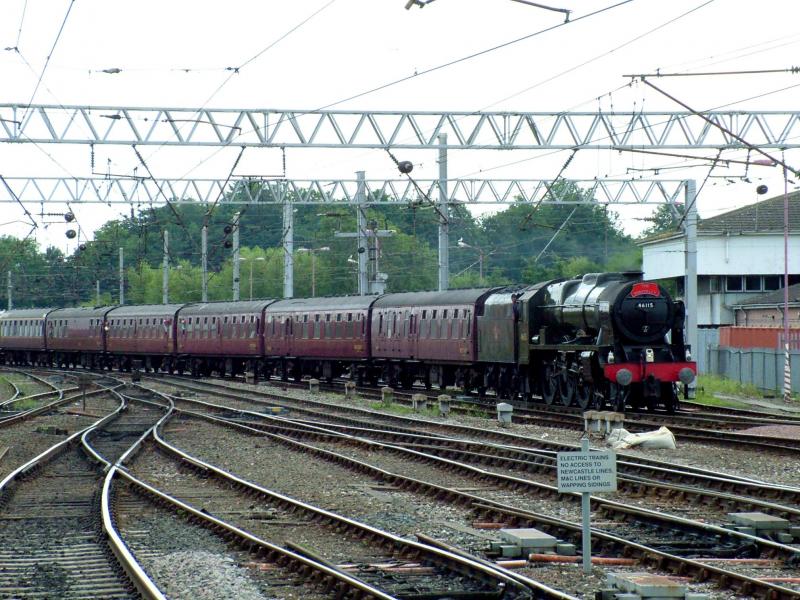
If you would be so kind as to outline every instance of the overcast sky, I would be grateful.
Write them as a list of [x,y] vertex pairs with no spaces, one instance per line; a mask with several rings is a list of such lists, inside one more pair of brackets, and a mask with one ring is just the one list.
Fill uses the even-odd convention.
[[[562,26],[563,15],[508,0],[437,0],[424,8],[403,9],[407,0],[306,0],[290,2],[197,1],[4,0],[0,5],[0,103],[29,103],[62,24],[63,30],[35,95],[33,103],[120,106],[312,109],[419,110],[605,111],[680,110],[672,101],[641,84],[627,86],[629,73],[786,69],[798,64],[800,5],[796,0],[629,1],[565,0],[550,5],[571,9],[573,22]],[[800,110],[800,74],[769,74],[659,79],[658,85],[697,109]],[[526,178],[555,177],[570,152],[450,151],[449,177]],[[709,170],[695,161],[608,152],[580,151],[563,175],[568,178],[655,176],[653,171],[629,170],[663,166],[657,177],[704,180]],[[88,146],[0,144],[0,175],[19,176],[89,176],[91,172]],[[368,177],[391,177],[397,173],[384,151],[294,149],[287,152],[287,177],[351,178],[356,170],[365,170]],[[698,202],[701,216],[710,216],[756,200],[756,183],[768,183],[771,195],[783,192],[783,179],[778,168],[751,167],[744,182],[744,166],[713,171],[730,179],[710,178]],[[142,148],[156,177],[226,177],[240,149]],[[94,153],[97,172],[131,173],[138,161],[130,147],[97,146]],[[271,175],[281,172],[281,157],[278,149],[247,149],[235,174]],[[553,29],[496,51],[348,100],[366,91],[490,47],[548,29]],[[75,208],[84,236],[120,211],[95,206]],[[415,161],[417,177],[436,177],[436,152],[405,150],[399,158]],[[42,226],[35,236],[42,243],[68,248],[63,225]],[[635,234],[648,224],[641,220],[650,210],[620,210],[625,229]],[[2,223],[24,219],[20,208],[1,203]],[[0,234],[26,236],[30,226],[16,223],[0,226]],[[786,151],[787,162],[800,167],[798,151]],[[727,158],[746,159],[746,152],[725,154]]]

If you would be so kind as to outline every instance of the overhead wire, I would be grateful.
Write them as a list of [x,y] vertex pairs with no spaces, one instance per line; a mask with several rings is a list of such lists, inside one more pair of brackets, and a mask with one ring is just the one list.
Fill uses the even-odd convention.
[[21,119],[24,122],[30,108],[37,93],[48,66],[63,32],[70,14],[76,0],[69,0],[69,4],[50,51],[46,58],[44,65],[40,73],[32,94]]
[[[297,111],[292,118],[294,120],[305,115],[325,110],[338,105],[394,86],[407,81],[459,64],[549,32],[571,24],[585,20],[630,3],[635,0],[622,0],[613,4],[578,17],[573,18],[569,21],[545,28],[491,47],[460,57],[414,73],[414,74],[396,79],[372,88],[319,107],[310,111]],[[201,166],[228,146],[222,146],[200,161],[181,176],[185,177]],[[238,132],[237,137],[253,131],[251,130]],[[236,142],[232,139],[231,146]]]
[[22,12],[19,26],[16,40],[14,48],[17,49],[19,48],[20,41],[28,5],[28,0],[25,0],[24,3]]

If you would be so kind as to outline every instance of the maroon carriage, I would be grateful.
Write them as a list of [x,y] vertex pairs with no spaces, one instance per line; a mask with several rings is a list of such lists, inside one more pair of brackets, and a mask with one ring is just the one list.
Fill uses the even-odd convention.
[[352,373],[354,366],[362,377],[366,372],[365,365],[370,358],[369,337],[369,308],[376,301],[376,296],[347,296],[327,298],[289,299],[275,302],[267,308],[264,334],[265,354],[273,370],[277,368],[284,378],[292,377],[299,378],[305,373],[327,379]]
[[11,310],[0,314],[0,346],[5,362],[10,363],[28,363],[35,362],[36,357],[43,356],[46,349],[46,341],[44,333],[44,325],[47,314],[54,309],[48,308],[29,309]]
[[264,316],[264,309],[275,300],[258,300],[254,301],[199,303],[185,305],[177,312],[177,347],[178,359],[182,367],[190,369],[194,374],[207,373],[215,371],[221,374],[237,374],[245,370],[258,371],[263,353],[263,339],[260,334]]
[[144,367],[150,369],[170,368],[175,350],[177,313],[183,304],[162,304],[156,305],[122,306],[112,309],[106,316],[106,349],[108,353],[113,354],[120,367],[126,368],[130,366],[130,360],[137,359],[142,360]]
[[101,363],[105,347],[105,315],[115,307],[106,306],[97,308],[83,307],[57,309],[48,313],[46,320],[47,349],[51,352],[55,365],[70,366],[82,366],[93,368]]
[[491,289],[470,289],[453,291],[389,294],[378,299],[373,306],[371,336],[373,358],[382,368],[382,377],[392,385],[398,384],[405,388],[410,387],[415,379],[420,379],[427,385],[438,384],[442,386],[465,383],[470,373],[469,365],[477,361],[476,316],[481,313],[485,298],[491,293]]

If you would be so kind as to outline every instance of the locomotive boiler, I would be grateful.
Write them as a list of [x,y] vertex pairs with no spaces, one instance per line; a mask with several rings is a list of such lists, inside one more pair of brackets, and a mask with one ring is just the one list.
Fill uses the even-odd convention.
[[542,285],[530,299],[530,363],[544,401],[548,404],[559,402],[565,405],[576,404],[584,408],[608,405],[620,411],[627,405],[639,408],[662,408],[673,412],[677,406],[678,398],[675,381],[687,385],[695,379],[695,368],[689,349],[684,342],[684,304],[673,299],[664,287],[654,282],[642,281],[640,272],[588,274],[574,279],[552,281]]

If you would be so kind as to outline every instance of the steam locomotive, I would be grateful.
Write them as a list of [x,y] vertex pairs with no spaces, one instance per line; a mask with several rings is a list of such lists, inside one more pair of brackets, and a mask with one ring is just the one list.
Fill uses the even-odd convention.
[[492,390],[498,397],[520,402],[536,401],[585,408],[662,408],[671,412],[678,406],[678,384],[691,384],[697,370],[684,339],[684,307],[660,285],[642,280],[640,272],[591,274],[533,284],[439,292],[419,292],[363,296],[81,308],[12,310],[0,315],[0,360],[10,364],[73,366],[127,370],[139,362],[147,369],[227,377],[249,372],[254,378],[276,376],[286,380],[312,376],[330,380],[340,376],[363,383],[382,383],[407,389],[418,382],[428,388],[453,386],[482,395]]

